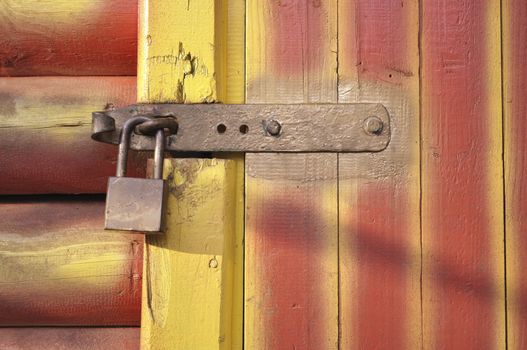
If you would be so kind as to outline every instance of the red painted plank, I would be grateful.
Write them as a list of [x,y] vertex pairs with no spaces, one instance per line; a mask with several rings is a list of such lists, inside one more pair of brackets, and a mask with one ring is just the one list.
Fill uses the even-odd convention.
[[430,348],[451,349],[483,349],[504,348],[504,332],[505,328],[503,290],[504,275],[503,238],[503,218],[501,156],[500,36],[499,1],[450,1],[443,3],[431,0],[424,0],[422,15],[422,130],[423,134],[422,151],[423,289],[423,315],[426,343]]
[[40,350],[44,349],[57,350],[107,350],[111,349],[128,350],[139,350],[139,328],[71,328],[0,328],[0,348],[4,350]]
[[520,0],[505,0],[503,10],[504,90],[505,168],[506,173],[505,182],[506,187],[507,239],[507,264],[508,340],[509,349],[519,350],[527,348],[527,196],[527,158],[525,154],[525,141],[527,137],[527,80],[527,69],[525,65],[527,54],[527,2]]
[[[337,155],[330,154],[247,154],[246,160],[245,319],[245,348],[250,349],[332,349],[338,345],[338,254],[337,195]],[[247,91],[246,98],[248,103],[314,103],[337,102],[337,65],[336,48],[337,0],[313,1],[260,1],[247,2],[247,51],[246,61]]]
[[336,237],[337,227],[336,208],[337,204],[336,155],[248,154],[246,160],[247,165],[246,194],[247,215],[246,250],[246,298],[247,302],[246,327],[251,333],[246,336],[246,348],[275,348],[322,349],[331,348],[337,341],[337,241]]
[[[91,112],[103,109],[110,104],[117,106],[124,106],[135,102],[135,77],[33,77],[31,78],[0,78],[0,164],[0,194],[75,193],[102,193],[106,191],[107,177],[115,173],[117,147],[96,142],[91,139]],[[146,164],[135,152],[131,152],[130,175],[135,176],[143,174]]]
[[340,328],[342,349],[421,349],[420,293],[419,170],[418,132],[419,128],[419,90],[418,32],[419,14],[417,2],[355,0],[339,2],[339,102],[380,102],[388,109],[391,118],[392,138],[387,150],[374,154],[339,154],[339,232],[340,282]]
[[104,201],[103,196],[87,197],[6,197],[2,198],[0,204],[0,279],[0,325],[138,325],[140,321],[143,235],[103,231]]
[[89,1],[46,0],[42,1],[0,1],[0,72],[0,76],[85,75],[136,75],[137,53],[137,0],[93,0]]

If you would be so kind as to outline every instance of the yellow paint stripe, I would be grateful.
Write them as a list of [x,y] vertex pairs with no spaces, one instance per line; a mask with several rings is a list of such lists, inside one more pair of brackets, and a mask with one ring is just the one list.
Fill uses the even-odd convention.
[[214,2],[202,0],[196,1],[178,0],[174,1],[162,0],[142,0],[139,7],[140,11],[138,73],[138,101],[146,103],[194,103],[213,102],[218,100],[215,61],[224,57],[215,57],[218,53],[216,46],[216,14]]
[[167,205],[167,233],[162,236],[147,236],[143,285],[141,344],[143,349],[231,349],[232,335],[230,322],[232,313],[232,243],[235,226],[236,194],[235,188],[236,164],[230,160],[207,159],[176,159],[165,161],[165,176],[170,179],[169,185],[170,193]]
[[522,17],[517,13],[519,1],[505,0],[502,4],[502,34],[503,64],[504,111],[504,147],[506,206],[506,250],[507,296],[507,312],[508,348],[512,350],[519,350],[523,348],[525,336],[522,329],[525,323],[522,319],[521,290],[521,270],[524,266],[522,259],[522,233],[518,224],[522,219],[516,216],[519,203],[515,202],[520,197],[515,195],[512,191],[517,191],[522,181],[517,177],[520,172],[517,162],[517,158],[524,149],[519,148],[517,143],[519,134],[515,135],[513,128],[513,118],[522,118],[523,116],[514,115],[514,97],[516,96],[514,80],[519,78],[513,75],[522,73],[515,71],[518,63],[514,61],[514,56],[519,54],[513,50],[518,49],[518,38],[514,38],[514,29]]
[[491,255],[490,260],[494,266],[493,288],[496,294],[494,301],[496,320],[495,339],[494,349],[502,349],[506,347],[505,334],[506,321],[505,316],[505,254],[503,241],[504,237],[503,186],[502,133],[503,129],[502,120],[501,75],[502,64],[501,60],[500,1],[496,0],[488,0],[486,19],[486,26],[487,32],[485,36],[487,59],[487,78],[488,113],[486,114],[489,118],[488,127],[488,179],[488,188],[487,203],[490,231],[492,235],[490,239],[491,244],[490,251]]
[[[171,193],[168,203],[168,227],[165,237],[147,237],[143,296],[141,342],[143,349],[221,349],[242,348],[243,298],[243,157],[226,155],[229,159],[186,159],[165,161],[165,174],[170,180]],[[244,2],[240,0],[229,1],[143,0],[139,4],[140,12],[138,84],[138,101],[148,103],[174,103],[243,102],[244,90]]]

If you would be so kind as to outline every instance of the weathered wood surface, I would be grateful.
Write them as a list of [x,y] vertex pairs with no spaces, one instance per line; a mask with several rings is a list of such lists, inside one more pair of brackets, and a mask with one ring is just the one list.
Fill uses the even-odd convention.
[[87,75],[136,75],[137,51],[137,0],[23,0],[5,0],[0,2],[0,76]]
[[[338,252],[337,197],[337,154],[247,154],[246,160],[245,339],[245,349],[335,349],[338,342]],[[337,102],[336,0],[319,1],[253,1],[247,3],[247,87],[246,98],[248,103],[296,103]]]
[[473,1],[468,0],[443,3],[432,0],[424,0],[422,4],[421,68],[422,142],[422,206],[423,280],[422,290],[423,306],[423,337],[426,349],[505,349],[504,258],[502,132],[501,99],[500,0]]
[[[136,77],[30,77],[25,78],[0,78],[0,176],[0,194],[76,193],[102,193],[106,191],[107,177],[115,173],[117,150],[116,146],[103,144],[91,140],[91,113],[112,105],[121,107],[135,102]],[[144,174],[145,161],[131,155],[129,169],[131,175]]]
[[73,327],[63,328],[47,328],[0,328],[0,348],[4,350],[40,350],[44,349],[57,350],[108,350],[112,349],[119,350],[139,350],[139,328],[77,328]]
[[[242,349],[243,290],[243,161],[239,156],[236,160],[210,159],[192,159],[166,160],[165,175],[168,179],[170,192],[167,208],[168,218],[166,235],[158,237],[151,236],[146,238],[145,281],[143,289],[141,342],[142,349]],[[243,102],[244,43],[243,1],[215,2],[203,0],[196,1],[142,0],[140,4],[138,98],[140,102],[204,103],[216,101],[228,102]]]
[[139,5],[140,11],[139,43],[138,60],[138,102],[151,103],[207,103],[223,100],[225,81],[226,49],[222,19],[220,18],[221,4],[210,1],[195,1],[191,3],[187,1],[141,0]]
[[167,205],[167,225],[166,234],[162,236],[148,236],[145,257],[145,281],[143,293],[141,342],[143,349],[231,349],[233,335],[231,331],[233,275],[232,243],[234,239],[237,186],[236,164],[232,161],[217,159],[188,159],[166,160],[165,170],[166,178],[173,179],[169,183],[169,197]]
[[139,325],[142,269],[143,235],[103,231],[104,207],[104,198],[99,196],[93,197],[11,197],[1,197],[0,206],[0,313],[0,325]]
[[527,159],[525,155],[527,132],[527,121],[525,117],[527,113],[527,71],[525,64],[527,53],[527,2],[519,0],[507,0],[502,2],[503,6],[503,60],[504,106],[505,166],[506,229],[507,295],[508,345],[511,350],[527,349],[527,175]]
[[387,150],[374,154],[339,154],[339,217],[340,329],[342,349],[421,349],[419,193],[419,53],[418,49],[419,13],[417,1],[383,1],[355,0],[339,2],[339,102],[381,102],[388,109],[391,118],[392,138]]

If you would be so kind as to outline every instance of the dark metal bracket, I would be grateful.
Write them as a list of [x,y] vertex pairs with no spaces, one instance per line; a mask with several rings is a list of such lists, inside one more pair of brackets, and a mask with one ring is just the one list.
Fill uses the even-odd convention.
[[[166,151],[202,152],[376,152],[384,150],[389,144],[391,135],[389,114],[382,104],[359,103],[361,104],[244,104],[238,105],[216,104],[139,104],[124,108],[93,113],[92,139],[117,145],[124,121],[136,116],[145,116],[167,120],[174,119],[172,123],[176,125],[167,141]],[[136,129],[131,138],[131,148],[138,150],[153,150],[155,146],[155,137],[140,133],[142,129]]]

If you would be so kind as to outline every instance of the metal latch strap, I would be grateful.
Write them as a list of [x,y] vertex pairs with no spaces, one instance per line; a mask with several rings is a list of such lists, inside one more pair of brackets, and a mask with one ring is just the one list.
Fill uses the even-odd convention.
[[[118,144],[122,127],[125,121],[136,116],[143,116],[168,119],[173,118],[177,124],[175,133],[168,137],[166,149],[170,151],[202,152],[378,152],[386,148],[390,140],[390,117],[383,104],[361,103],[357,104],[252,104],[235,105],[213,104],[150,104],[134,105],[124,108],[93,113],[92,138],[102,142]],[[132,133],[131,148],[138,150],[152,150],[156,147],[154,136]]]

